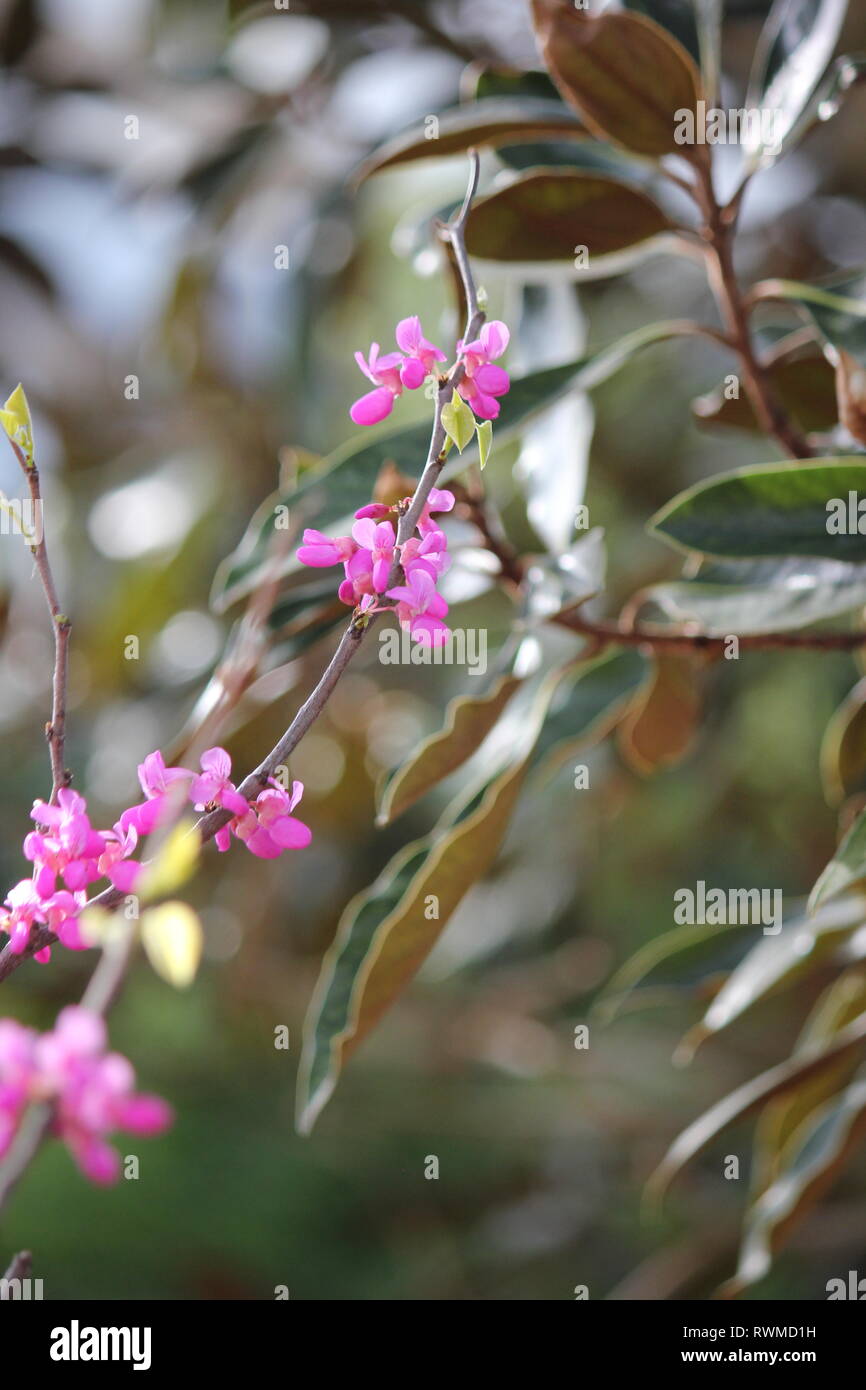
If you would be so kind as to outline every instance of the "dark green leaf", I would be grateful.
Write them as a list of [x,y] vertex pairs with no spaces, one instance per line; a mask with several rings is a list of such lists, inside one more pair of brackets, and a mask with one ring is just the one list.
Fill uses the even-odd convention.
[[857,530],[837,535],[828,529],[838,510],[834,504],[847,506],[849,494],[866,487],[866,463],[855,456],[793,463],[746,467],[699,484],[674,498],[649,523],[650,529],[679,548],[720,556],[747,557],[798,555],[849,561],[866,561],[866,516],[863,535]]

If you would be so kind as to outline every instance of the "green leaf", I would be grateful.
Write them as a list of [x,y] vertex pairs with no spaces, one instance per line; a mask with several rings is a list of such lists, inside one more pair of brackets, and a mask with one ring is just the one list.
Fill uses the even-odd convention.
[[779,1177],[758,1197],[746,1216],[745,1232],[736,1275],[718,1293],[723,1298],[734,1297],[769,1273],[775,1255],[792,1231],[834,1181],[866,1136],[866,1077],[851,1083],[838,1100],[828,1103],[803,1123],[796,1136],[796,1142]]
[[742,142],[750,169],[769,163],[778,156],[806,110],[831,59],[848,6],[848,0],[775,0],[758,43],[745,106],[774,114],[772,137],[768,142],[763,132],[763,122],[748,127]]
[[[418,476],[429,448],[430,425],[421,424],[349,441],[314,470],[306,470],[298,486],[284,493],[272,493],[255,513],[238,548],[218,569],[212,593],[212,604],[219,613],[249,594],[266,574],[272,575],[274,562],[272,543],[278,507],[288,505],[297,524],[327,530],[370,501],[381,468],[390,461],[399,471]],[[512,379],[510,393],[502,398],[496,438],[503,444],[530,420],[572,389],[588,390],[611,377],[642,347],[679,335],[679,324],[663,322],[640,328],[603,349],[568,362]],[[316,582],[292,555],[286,559],[284,573],[302,572],[301,583]],[[443,469],[443,481],[459,470],[462,462],[453,458]],[[476,448],[472,446],[465,461],[469,462]]]
[[146,910],[141,917],[141,940],[151,965],[160,976],[176,988],[186,988],[194,981],[200,961],[203,947],[203,932],[199,918],[189,905],[181,901],[172,901]]
[[795,1056],[760,1074],[724,1097],[684,1130],[669,1148],[663,1160],[651,1177],[648,1186],[648,1196],[657,1200],[680,1170],[730,1124],[753,1113],[774,1097],[787,1094],[809,1079],[820,1075],[843,1059],[859,1051],[866,1043],[866,1015],[862,1015],[842,1029],[825,1045],[806,1055]]
[[[836,425],[838,418],[834,370],[823,354],[815,352],[798,359],[773,364],[766,370],[767,379],[780,404],[802,432],[809,433],[828,431]],[[748,396],[744,393],[733,399],[726,398],[724,386],[692,402],[692,410],[701,425],[737,429],[763,433]]]
[[[518,99],[488,98],[445,112],[434,118],[438,125],[423,128],[415,126],[379,148],[360,167],[355,177],[358,184],[375,173],[422,159],[439,158],[493,145],[530,142],[551,138],[572,140],[586,138],[586,133],[572,113],[557,100],[523,97]],[[427,135],[427,128],[438,133]]]
[[334,942],[326,955],[306,1022],[298,1089],[298,1130],[308,1134],[321,1110],[332,1095],[345,1062],[416,973],[469,888],[486,874],[497,856],[521,788],[544,716],[563,672],[556,672],[543,681],[508,751],[504,767],[483,777],[478,785],[448,808],[431,834],[401,850],[370,888],[357,895],[343,913]]
[[548,775],[582,749],[600,742],[619,722],[648,679],[650,668],[648,661],[637,648],[619,648],[605,653],[591,663],[581,664],[572,676],[564,678],[553,699],[533,754],[533,765],[538,767],[541,775]]
[[640,154],[653,157],[675,153],[685,157],[691,152],[674,141],[676,111],[695,110],[700,93],[700,79],[694,61],[680,44],[659,25],[639,14],[606,12],[592,15],[576,9],[566,0],[533,0],[533,15],[545,61],[560,92],[595,133]]
[[835,521],[836,504],[847,506],[849,493],[866,487],[866,462],[855,456],[746,467],[697,485],[674,498],[649,522],[649,528],[678,548],[719,556],[748,557],[799,555],[850,561],[866,561],[866,535],[855,531],[844,534],[831,533],[827,526]]
[[[795,1132],[804,1120],[848,1084],[859,1064],[857,1057],[852,1055],[842,1059],[836,1066],[807,1081],[786,1095],[770,1102],[761,1113],[755,1135],[751,1180],[752,1201],[765,1191],[780,1175],[784,1168]],[[813,1052],[859,1016],[866,1007],[866,967],[858,964],[847,969],[820,995],[796,1043],[795,1056]]]
[[754,941],[756,929],[753,925],[729,924],[697,924],[678,926],[649,941],[623,965],[610,980],[595,1007],[605,1023],[612,1021],[635,992],[675,986],[693,989],[715,979],[728,976]]
[[645,594],[677,625],[689,620],[698,623],[702,631],[712,636],[769,632],[803,628],[851,613],[866,605],[866,566],[836,561],[792,558],[751,561],[706,562],[694,578],[653,586]]
[[429,790],[463,764],[476,750],[494,726],[522,681],[513,676],[503,676],[489,693],[478,697],[460,696],[450,702],[446,710],[443,728],[422,743],[411,758],[392,774],[383,785],[379,799],[377,823],[384,826],[401,814]]
[[442,424],[447,436],[457,447],[461,454],[475,435],[476,426],[475,417],[472,411],[455,389],[451,401],[444,406],[441,413]]
[[826,798],[831,805],[839,805],[848,797],[866,790],[866,678],[859,681],[846,697],[827,725],[822,742],[820,757],[821,778]]
[[23,388],[20,383],[9,396],[0,412],[0,423],[10,440],[18,446],[28,467],[32,465],[34,456],[32,422],[29,407]]
[[700,1023],[688,1034],[680,1055],[689,1056],[702,1041],[726,1028],[759,1001],[808,972],[847,941],[866,921],[866,904],[847,902],[823,908],[820,913],[788,922],[778,934],[762,936],[733,972],[713,1000]]
[[846,892],[866,877],[866,813],[860,814],[843,838],[834,856],[823,871],[813,888],[809,900],[809,910],[813,912],[822,904]]
[[697,0],[693,5],[693,0],[624,0],[624,8],[644,15],[670,33],[696,61],[700,55],[696,10],[703,0]]
[[508,175],[509,181],[490,195],[475,202],[466,226],[466,245],[470,254],[482,260],[532,263],[564,260],[573,264],[581,248],[586,248],[589,260],[621,251],[671,230],[672,224],[659,207],[644,193],[608,177],[565,169],[547,170],[534,169],[518,176]]
[[819,285],[811,285],[796,281],[772,280],[772,298],[796,303],[817,327],[824,340],[836,348],[848,352],[862,364],[866,366],[866,274],[859,272],[854,275],[837,276]]
[[492,446],[493,426],[490,420],[477,422],[476,429],[480,468],[484,469],[489,458]]

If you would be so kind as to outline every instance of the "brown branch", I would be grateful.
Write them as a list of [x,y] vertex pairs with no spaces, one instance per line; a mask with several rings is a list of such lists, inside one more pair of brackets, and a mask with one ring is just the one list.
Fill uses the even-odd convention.
[[709,279],[729,337],[739,357],[745,389],[763,431],[775,438],[789,457],[811,458],[812,451],[805,436],[797,429],[778,400],[769,381],[765,365],[761,363],[752,344],[746,299],[737,281],[733,260],[733,240],[739,203],[722,210],[716,198],[709,166],[701,165],[699,186],[705,222],[703,233],[706,243]]
[[52,775],[51,802],[55,802],[60,788],[68,785],[71,777],[64,765],[68,671],[68,651],[71,622],[61,608],[44,538],[43,506],[38,468],[35,463],[29,463],[17,443],[9,439],[28,484],[38,529],[38,537],[31,540],[30,547],[52,621],[55,651],[52,685],[52,703],[51,718],[45,730],[48,743]]

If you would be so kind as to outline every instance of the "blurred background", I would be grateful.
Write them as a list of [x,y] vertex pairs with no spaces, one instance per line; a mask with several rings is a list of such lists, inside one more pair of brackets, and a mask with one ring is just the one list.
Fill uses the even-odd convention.
[[[278,1284],[304,1300],[568,1299],[584,1284],[592,1297],[706,1297],[733,1266],[744,1184],[722,1181],[720,1154],[748,1152],[749,1127],[731,1132],[678,1182],[661,1216],[640,1220],[641,1186],[676,1132],[726,1090],[786,1055],[822,977],[787,991],[677,1070],[671,1051],[700,1011],[700,988],[682,972],[609,1024],[592,1019],[590,1051],[576,1052],[573,1036],[616,967],[672,925],[673,891],[683,884],[781,886],[789,899],[805,893],[835,847],[835,814],[824,804],[817,767],[821,730],[858,673],[846,655],[751,655],[708,679],[706,725],[680,767],[643,782],[606,745],[589,756],[593,793],[575,797],[569,772],[525,799],[495,873],[465,901],[424,970],[355,1059],[309,1140],[293,1133],[295,1074],[305,1007],[342,908],[402,844],[431,826],[436,794],[384,832],[373,828],[375,782],[439,725],[446,698],[468,686],[460,671],[381,667],[370,644],[293,760],[315,841],[307,853],[266,864],[240,852],[209,860],[191,894],[207,928],[206,963],[193,990],[178,995],[140,964],[111,1023],[113,1043],[132,1057],[142,1086],[168,1097],[179,1115],[170,1135],[140,1146],[141,1178],[105,1193],[88,1188],[59,1146],[42,1152],[0,1225],[0,1257],[26,1245],[49,1298],[271,1298]],[[351,355],[416,311],[436,342],[455,337],[449,286],[419,226],[462,193],[465,160],[434,160],[384,174],[355,191],[351,171],[381,141],[453,105],[479,68],[537,68],[525,0],[324,0],[290,7],[150,0],[7,0],[0,4],[0,288],[0,389],[24,382],[33,410],[55,574],[74,624],[68,759],[101,824],[136,796],[135,764],[154,747],[172,750],[237,616],[210,611],[212,574],[292,458],[324,455],[350,437],[349,402],[364,389]],[[644,533],[646,517],[684,485],[725,468],[778,456],[759,436],[695,426],[689,402],[733,369],[712,346],[656,346],[597,392],[573,414],[563,456],[576,474],[589,458],[588,503],[610,546],[611,613],[640,586],[677,574],[676,558]],[[808,278],[862,263],[866,238],[863,89],[752,190],[739,247],[742,276]],[[49,706],[50,634],[23,545],[6,536],[0,544],[0,879],[16,882],[31,799],[48,791],[43,726]],[[556,361],[654,319],[712,315],[699,266],[660,256],[617,281],[549,289],[545,352]],[[814,1299],[866,1254],[866,1155],[861,1153],[752,1298]],[[238,768],[251,767],[274,742],[328,657],[329,638],[275,667],[224,734]],[[60,953],[49,970],[29,965],[4,986],[3,1012],[44,1028],[83,987],[88,961]],[[546,527],[525,452],[501,449],[488,477],[513,536],[531,551]],[[452,595],[461,624],[503,633],[511,607],[474,568],[466,536]],[[741,92],[765,3],[730,3],[725,59],[732,95]],[[492,311],[518,327],[527,295],[504,271],[487,282]],[[19,484],[12,452],[0,454],[0,488],[14,496]],[[866,13],[849,19],[844,49],[866,46]],[[529,334],[515,341],[510,366],[536,362]],[[425,401],[402,400],[402,422],[425,416]],[[289,1027],[290,1051],[272,1045],[279,1024]],[[439,1157],[439,1181],[423,1176],[430,1155]]]

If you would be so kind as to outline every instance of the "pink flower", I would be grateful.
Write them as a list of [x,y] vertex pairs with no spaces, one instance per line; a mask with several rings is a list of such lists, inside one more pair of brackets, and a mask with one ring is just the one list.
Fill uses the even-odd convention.
[[250,815],[238,822],[236,833],[254,855],[264,858],[277,858],[285,849],[305,849],[312,841],[312,833],[306,825],[290,814],[303,796],[303,784],[297,780],[292,784],[291,795],[271,778],[271,785],[260,793],[250,808]]
[[357,510],[354,515],[356,519],[371,518],[375,520],[379,520],[390,515],[393,509],[384,503],[377,503],[373,502]]
[[[105,846],[104,838],[91,828],[84,797],[68,788],[61,788],[58,793],[58,805],[53,805],[40,801],[35,801],[31,816],[39,825],[47,827],[49,834],[34,831],[26,837],[23,845],[25,857],[39,866],[40,871],[48,870],[52,874],[61,874],[68,888],[76,891],[99,878],[97,862]],[[45,872],[39,874],[39,891],[43,894],[52,891]]]
[[491,359],[500,357],[506,350],[509,340],[509,332],[505,324],[499,321],[493,321],[483,326],[477,339],[469,343],[458,342],[458,355],[464,366],[465,375],[458,388],[459,393],[467,402],[477,416],[483,419],[494,419],[499,415],[500,407],[497,398],[507,393],[510,388],[510,378],[504,369],[493,365]]
[[435,371],[435,364],[446,360],[445,354],[423,336],[420,319],[417,315],[402,320],[398,323],[395,334],[398,345],[406,355],[400,371],[400,377],[403,385],[409,389],[416,389],[421,386],[426,377]]
[[351,537],[341,537],[331,538],[312,528],[307,528],[303,535],[304,545],[298,549],[297,556],[302,563],[314,567],[325,567],[344,562],[350,559],[356,548],[355,544]]
[[[219,807],[230,810],[236,817],[247,815],[249,803],[237,790],[230,779],[231,759],[224,749],[216,747],[206,750],[201,756],[202,774],[194,778],[190,788],[190,797],[199,812]],[[230,843],[230,824],[220,828],[215,837],[218,850],[225,851]]]
[[449,630],[442,620],[448,611],[448,606],[435,589],[435,581],[426,570],[418,567],[410,570],[406,577],[406,584],[387,590],[387,596],[397,601],[397,616],[402,627],[423,644],[437,646],[444,644],[449,635]]
[[129,1061],[118,1053],[105,1053],[107,1039],[104,1020],[80,1006],[69,1006],[60,1013],[53,1032],[40,1036],[34,1047],[35,1075],[30,1074],[28,1087],[31,1097],[55,1101],[54,1127],[85,1176],[95,1183],[106,1184],[116,1181],[120,1171],[120,1157],[105,1137],[118,1128],[142,1135],[155,1135],[169,1126],[172,1117],[170,1108],[160,1098],[134,1093],[135,1073]]
[[[138,844],[138,832],[133,824],[124,824],[125,818],[131,814],[127,810],[116,824],[112,835],[106,837],[106,848],[99,860],[98,867],[101,875],[108,878],[114,887],[125,893],[132,892],[144,866],[130,858]],[[184,772],[185,777],[193,774]]]
[[[369,553],[370,559],[370,571],[373,587],[377,593],[383,593],[387,586],[388,578],[394,562],[394,550],[396,539],[394,529],[390,522],[384,521],[377,523],[371,519],[365,518],[355,522],[352,529],[352,537],[361,549]],[[347,577],[354,577],[347,564]],[[353,564],[357,557],[353,557]]]
[[378,423],[390,414],[396,397],[402,394],[403,386],[400,371],[403,364],[402,353],[392,353],[379,357],[379,344],[372,343],[369,358],[365,359],[362,353],[356,351],[355,359],[362,372],[375,383],[376,389],[359,398],[351,407],[350,416],[354,423],[367,426]]
[[452,559],[447,553],[447,539],[443,532],[434,528],[427,531],[422,538],[412,537],[403,546],[401,552],[401,562],[405,575],[420,570],[426,571],[435,582],[449,567]]
[[429,495],[421,513],[418,524],[418,529],[422,534],[432,529],[438,529],[435,522],[431,521],[431,513],[449,512],[453,509],[455,502],[454,494],[450,490],[444,489],[431,488]]
[[172,785],[184,779],[191,779],[193,775],[189,770],[178,767],[166,767],[162,754],[157,750],[147,756],[137,769],[139,781],[146,798],[145,802],[135,805],[124,811],[118,823],[123,837],[132,828],[138,836],[148,835],[163,821],[171,806],[169,791]]

